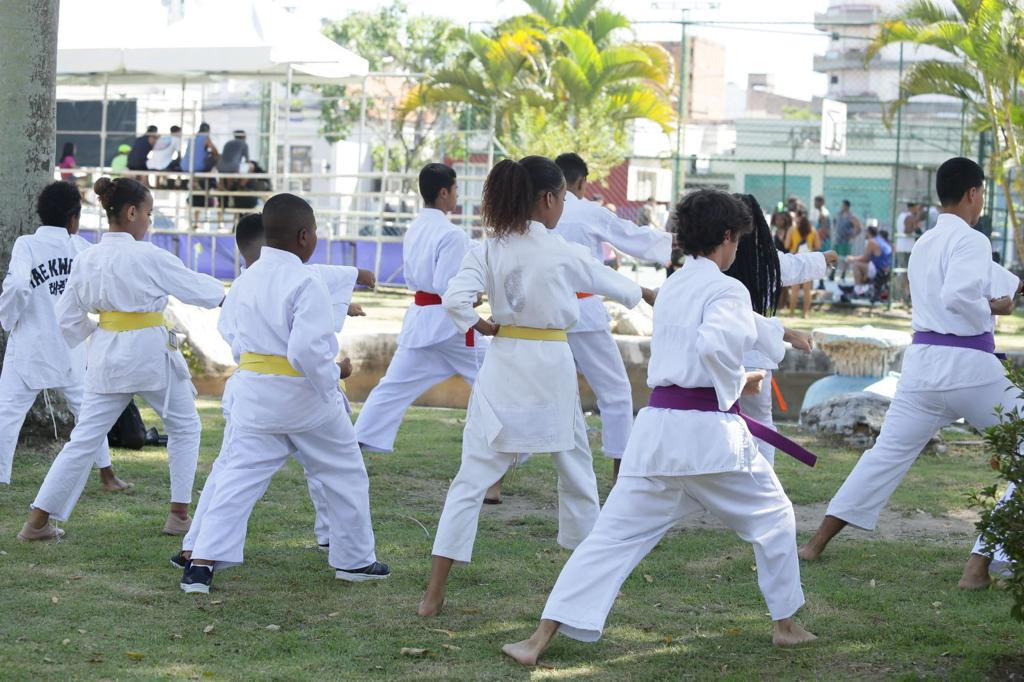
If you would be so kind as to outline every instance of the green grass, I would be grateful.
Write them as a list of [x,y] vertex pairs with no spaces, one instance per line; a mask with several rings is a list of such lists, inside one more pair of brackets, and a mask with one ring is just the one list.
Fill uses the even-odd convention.
[[[567,553],[556,545],[554,470],[545,456],[527,462],[506,489],[506,506],[484,508],[473,564],[454,569],[446,610],[434,620],[420,620],[414,613],[428,574],[431,542],[420,525],[433,532],[449,480],[457,470],[463,412],[415,409],[410,412],[394,455],[367,456],[379,556],[393,566],[392,580],[381,584],[348,585],[334,580],[323,555],[312,548],[312,514],[300,468],[292,462],[277,476],[251,518],[245,566],[219,575],[210,596],[182,594],[167,559],[179,544],[158,534],[166,512],[167,474],[162,450],[114,453],[118,472],[136,487],[123,496],[102,493],[93,477],[60,543],[24,545],[13,540],[51,454],[18,452],[12,486],[0,488],[0,600],[0,679],[565,679],[792,678],[937,677],[974,678],[1021,663],[1020,626],[1009,619],[1010,596],[999,590],[966,594],[954,589],[971,541],[964,533],[931,542],[838,539],[823,562],[803,568],[807,603],[799,618],[822,639],[802,649],[783,651],[770,646],[770,623],[756,585],[751,549],[728,531],[689,528],[670,534],[625,583],[601,642],[588,645],[557,637],[544,660],[549,667],[526,671],[500,656],[499,645],[530,633]],[[965,507],[963,492],[993,480],[982,448],[968,446],[922,457],[892,502],[896,509],[940,514]],[[860,454],[810,439],[822,458],[818,469],[809,470],[780,455],[780,476],[797,505],[825,502]],[[220,443],[222,421],[215,401],[200,403],[205,427],[198,483],[204,480]],[[611,469],[608,459],[595,458],[603,497]],[[423,656],[401,655],[402,647],[428,649]]]

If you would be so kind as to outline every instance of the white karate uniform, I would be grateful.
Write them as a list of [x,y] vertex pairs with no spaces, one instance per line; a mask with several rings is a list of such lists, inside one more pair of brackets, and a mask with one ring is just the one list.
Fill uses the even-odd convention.
[[[743,413],[755,420],[770,427],[774,426],[772,407],[772,375],[784,357],[784,347],[782,357],[771,358],[756,348],[744,354],[743,363],[748,370],[765,370],[767,374],[762,384],[761,392],[753,396],[742,396],[739,401]],[[817,252],[790,254],[779,252],[780,280],[783,287],[826,278],[828,267],[823,253]],[[774,466],[775,447],[759,439],[755,439],[762,455]],[[772,323],[777,325],[777,333],[784,334],[783,326],[773,318]]]
[[[358,441],[368,450],[391,452],[404,415],[414,400],[431,387],[455,375],[461,375],[472,387],[489,340],[476,334],[474,346],[467,346],[465,334],[459,333],[441,305],[422,306],[414,304],[408,308],[397,342],[398,347],[385,374],[366,399],[355,426]],[[409,289],[442,295],[459,268],[466,253],[473,245],[466,233],[451,223],[443,211],[425,207],[410,226],[403,240],[404,275]]]
[[[633,419],[632,390],[623,361],[609,328],[609,318],[601,297],[594,295],[579,300],[580,320],[569,331],[569,343],[577,369],[584,377],[595,394],[602,421],[602,450],[606,456],[619,459],[624,451]],[[672,235],[662,230],[639,226],[618,216],[597,203],[581,199],[567,191],[564,211],[554,231],[570,242],[584,245],[596,259],[604,261],[603,243],[611,244],[615,249],[642,260],[666,263],[671,259]]]
[[[679,519],[696,512],[709,511],[753,545],[759,583],[773,621],[792,616],[804,602],[800,581],[793,508],[771,466],[760,454],[743,419],[733,414],[645,407],[637,416],[619,475],[594,528],[566,563],[547,601],[542,618],[558,621],[561,633],[584,642],[599,639],[608,614],[624,580]],[[740,282],[723,274],[711,260],[689,256],[682,268],[665,281],[654,307],[654,323],[648,377],[649,386],[714,387],[720,409],[728,409],[739,397],[746,380],[741,356],[758,342],[756,317],[752,310],[749,294]],[[769,337],[768,345],[779,341]]]
[[215,307],[223,298],[223,285],[214,278],[191,271],[176,256],[148,242],[138,241],[123,231],[104,233],[99,243],[75,258],[65,291],[55,309],[65,339],[72,349],[90,337],[82,407],[69,441],[55,459],[31,507],[44,510],[57,520],[66,520],[82,488],[82,481],[113,424],[136,393],[161,414],[169,435],[167,448],[172,503],[190,503],[202,427],[194,403],[194,389],[186,362],[176,347],[176,337],[163,326],[122,332],[100,329],[88,314],[104,311],[133,312],[163,312],[169,295],[194,306]]
[[376,561],[370,517],[368,478],[339,387],[338,346],[333,317],[323,312],[331,307],[330,295],[322,277],[299,261],[295,254],[264,246],[259,260],[236,280],[226,299],[218,328],[238,358],[246,352],[283,356],[303,376],[292,377],[237,370],[226,385],[225,398],[230,410],[230,421],[217,465],[216,487],[203,514],[204,519],[193,545],[193,557],[213,560],[217,569],[242,563],[248,517],[273,476],[292,455],[321,487],[330,529],[330,566],[346,569],[360,568]]
[[[20,430],[28,411],[41,390],[55,389],[63,395],[73,415],[77,416],[81,407],[85,369],[85,347],[70,349],[60,331],[55,312],[56,302],[64,292],[74,258],[91,244],[62,227],[40,226],[34,234],[21,236],[15,242],[0,298],[0,324],[9,334],[0,381],[0,483],[10,483],[13,459]],[[112,465],[105,439],[95,453],[95,465],[101,468]]]
[[[519,453],[551,453],[559,476],[559,544],[572,549],[589,533],[599,510],[596,481],[581,407],[573,357],[568,343],[500,337],[493,338],[473,388],[464,431],[461,466],[450,487],[436,533],[433,554],[462,562],[470,561],[485,490],[503,476]],[[481,291],[487,293],[494,320],[501,325],[563,330],[573,327],[579,316],[578,291],[608,296],[632,308],[641,300],[641,287],[594,259],[585,248],[568,242],[539,223],[531,222],[526,233],[501,239],[489,238],[478,248],[470,250],[444,296],[444,306],[460,331],[466,331],[480,319],[473,307]]]
[[[332,305],[335,334],[341,334],[358,276],[358,268],[346,266],[313,265],[307,265],[323,280],[328,289]],[[225,444],[230,440],[228,432],[230,428],[230,405],[226,396],[222,403],[222,409],[225,419],[225,431],[222,440],[222,449],[212,466],[199,498],[190,528],[182,542],[182,551],[192,551],[203,523],[206,511],[215,494],[221,459]],[[319,545],[329,545],[329,523],[327,498],[322,484],[306,470],[307,485],[315,513],[314,534]],[[350,414],[347,400],[343,400],[346,415]],[[239,356],[235,355],[235,362],[239,362]]]
[[[930,345],[911,345],[904,353],[901,377],[875,445],[864,453],[829,505],[826,513],[863,529],[873,530],[882,508],[932,436],[940,429],[963,417],[979,431],[997,423],[994,407],[1001,404],[1006,410],[1024,406],[994,354],[972,349]],[[1006,270],[994,281],[990,241],[953,214],[942,213],[935,227],[917,239],[910,256],[908,274],[913,305],[912,326],[914,330],[969,336],[992,332],[995,327],[988,300],[1015,291],[1019,280]]]

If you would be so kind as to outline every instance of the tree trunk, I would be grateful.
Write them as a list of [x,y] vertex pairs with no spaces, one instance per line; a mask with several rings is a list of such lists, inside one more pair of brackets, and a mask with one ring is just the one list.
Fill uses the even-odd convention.
[[[55,163],[55,102],[57,39],[59,0],[0,0],[0,137],[0,273],[6,273],[15,238],[34,230],[38,223],[35,210],[35,200],[41,188],[52,180]],[[48,413],[37,405],[26,424],[26,432],[53,433]],[[6,345],[6,336],[0,333],[0,358]]]

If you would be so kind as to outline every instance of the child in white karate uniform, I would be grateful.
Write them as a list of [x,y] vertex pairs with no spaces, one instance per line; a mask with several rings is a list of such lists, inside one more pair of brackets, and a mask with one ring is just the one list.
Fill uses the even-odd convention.
[[[502,651],[524,665],[534,665],[556,631],[586,643],[600,639],[606,618],[625,579],[677,521],[693,513],[709,511],[753,545],[758,581],[774,624],[773,643],[792,646],[815,638],[792,619],[804,602],[800,581],[793,508],[771,466],[759,452],[742,417],[727,413],[742,394],[757,391],[764,374],[745,371],[742,355],[759,341],[749,295],[740,283],[722,273],[732,263],[740,237],[751,229],[749,212],[739,200],[718,190],[698,190],[686,196],[675,209],[679,243],[688,257],[682,267],[666,280],[655,302],[648,384],[653,388],[651,404],[639,412],[624,455],[619,480],[610,493],[593,530],[568,559],[548,599],[539,627],[530,639],[505,646]],[[781,340],[772,337],[767,341],[776,347]]]
[[[76,187],[66,182],[53,182],[41,191],[37,201],[37,212],[43,224],[33,234],[21,236],[15,241],[0,297],[0,324],[9,333],[0,380],[0,483],[10,483],[13,459],[20,431],[29,410],[40,392],[55,389],[63,395],[73,415],[77,417],[81,408],[85,367],[85,347],[69,348],[61,333],[55,314],[55,305],[64,291],[74,258],[91,245],[78,234],[81,211],[81,197]],[[106,440],[96,450],[95,465],[99,469],[102,487],[109,491],[120,491],[129,487],[113,472]],[[61,510],[65,516],[71,510]]]
[[[589,292],[579,292],[580,319],[568,332],[568,341],[578,370],[584,377],[595,395],[602,422],[602,448],[604,455],[613,459],[613,483],[617,475],[633,421],[633,405],[632,390],[621,355],[610,331],[609,318],[601,297]],[[607,243],[619,251],[643,261],[666,263],[671,259],[672,235],[664,230],[639,226],[618,216],[600,204],[583,199],[589,169],[584,160],[576,153],[564,153],[554,160],[565,176],[567,185],[565,209],[554,231],[570,242],[584,245],[597,260],[603,260],[603,244]]]
[[[632,308],[644,295],[653,302],[653,294],[596,260],[582,245],[570,244],[552,231],[562,213],[566,188],[562,172],[550,159],[531,155],[519,161],[503,160],[492,168],[483,187],[482,216],[491,233],[480,248],[470,250],[443,297],[445,308],[461,332],[472,328],[493,338],[472,391],[463,438],[461,466],[449,489],[435,537],[430,583],[417,611],[422,616],[434,616],[443,604],[448,574],[454,562],[470,562],[484,492],[504,474],[519,453],[551,453],[559,476],[559,545],[575,548],[591,530],[598,513],[597,487],[579,396],[574,362],[565,332],[579,320],[578,291],[608,296]],[[473,310],[481,293],[487,292],[494,322],[485,321]]]
[[443,164],[430,162],[420,171],[418,179],[419,190],[424,202],[424,208],[408,228],[403,240],[403,269],[408,287],[415,292],[415,300],[406,313],[397,341],[398,347],[385,374],[367,398],[355,423],[357,439],[365,450],[391,452],[404,414],[415,399],[431,387],[455,375],[461,376],[472,386],[487,346],[487,339],[476,338],[473,331],[459,332],[442,307],[442,296],[472,244],[466,232],[448,221],[447,214],[459,207],[455,170]]
[[[725,273],[743,283],[750,293],[754,311],[781,327],[774,317],[783,288],[825,278],[829,267],[838,263],[838,256],[834,251],[791,254],[780,253],[775,247],[771,231],[756,199],[750,194],[738,194],[734,197],[744,202],[752,216],[753,230],[740,240],[735,261]],[[772,399],[772,372],[777,369],[782,357],[770,358],[757,347],[744,354],[743,363],[746,370],[764,370],[766,374],[761,391],[755,395],[745,395],[740,398],[740,405],[744,414],[769,427],[773,426]],[[800,350],[809,351],[813,348],[810,334],[796,330],[784,329],[784,340]],[[775,447],[760,439],[754,438],[762,454],[774,467]]]
[[[372,272],[347,266],[314,265],[307,265],[323,278],[331,297],[336,333],[340,334],[346,316],[365,316],[360,305],[350,303],[354,288],[358,283],[372,288],[375,284],[375,278]],[[215,493],[220,459],[218,455],[204,484],[190,530],[183,539],[181,551],[171,557],[172,566],[182,569],[186,568],[200,530],[206,510]],[[236,247],[246,268],[251,267],[259,258],[265,237],[261,214],[252,212],[240,218],[235,231]],[[327,504],[322,485],[307,473],[307,484],[315,514],[314,532],[319,548],[325,551],[329,548],[329,529]],[[342,381],[350,376],[352,367],[349,359],[345,358],[340,364]],[[222,409],[225,419],[225,431],[230,427],[230,407],[227,402],[222,400]],[[347,398],[343,401],[346,414],[350,414]]]
[[[912,307],[913,343],[904,353],[901,377],[875,445],[864,453],[832,500],[818,531],[800,550],[802,560],[817,560],[831,539],[848,524],[872,531],[882,509],[924,447],[937,431],[962,417],[978,430],[997,424],[995,406],[1024,408],[1000,361],[994,354],[994,315],[1012,314],[1018,283],[1012,283],[993,299],[991,245],[987,237],[970,227],[979,220],[984,206],[984,170],[972,160],[957,156],[943,163],[936,172],[936,188],[942,207],[936,226],[917,239],[910,256],[908,270]],[[967,563],[960,586],[966,589],[988,586],[990,557],[976,552]]]
[[309,204],[293,194],[278,194],[266,202],[262,217],[266,240],[258,260],[235,281],[225,301],[218,329],[241,361],[224,394],[231,413],[216,476],[216,485],[180,584],[182,591],[208,593],[215,569],[241,564],[249,515],[275,473],[293,455],[321,486],[329,522],[329,560],[337,579],[359,581],[386,579],[390,568],[376,560],[370,514],[368,478],[339,386],[338,347],[329,291],[322,278],[305,264],[316,248],[316,220]]
[[[143,240],[149,227],[153,201],[149,191],[137,181],[127,178],[101,178],[93,187],[105,211],[110,229],[97,244],[75,258],[67,285],[55,311],[68,345],[74,348],[90,337],[83,404],[71,437],[53,463],[32,505],[32,512],[18,537],[23,540],[55,539],[63,533],[48,523],[50,517],[66,521],[78,497],[85,477],[109,431],[135,393],[141,395],[162,417],[168,432],[168,465],[170,470],[171,508],[163,533],[179,535],[188,531],[188,513],[198,456],[201,426],[194,402],[194,389],[186,362],[177,348],[177,337],[164,326],[163,313],[169,295],[194,306],[216,307],[223,298],[223,286],[217,279],[188,270],[177,256]],[[88,315],[99,314],[98,326]]]

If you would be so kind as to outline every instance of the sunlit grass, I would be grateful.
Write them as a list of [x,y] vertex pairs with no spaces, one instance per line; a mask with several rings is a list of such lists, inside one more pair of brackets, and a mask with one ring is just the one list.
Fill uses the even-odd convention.
[[[351,585],[335,581],[312,537],[313,516],[300,468],[293,462],[280,471],[251,518],[245,566],[218,576],[210,596],[184,596],[168,560],[178,541],[158,534],[166,514],[167,468],[161,449],[113,453],[119,472],[136,487],[123,496],[102,493],[92,478],[60,544],[23,545],[13,540],[53,452],[18,452],[12,486],[0,488],[0,592],[5,616],[0,622],[0,679],[488,679],[589,680],[710,678],[980,677],[1002,656],[1019,655],[1021,628],[1009,620],[1009,596],[999,590],[966,594],[954,589],[971,540],[963,533],[928,541],[890,541],[841,538],[822,562],[802,569],[807,603],[799,618],[822,638],[816,645],[784,652],[770,646],[770,623],[757,587],[750,547],[727,531],[693,527],[671,533],[624,584],[601,642],[588,645],[557,637],[544,661],[552,667],[523,671],[499,654],[500,645],[530,633],[568,552],[555,545],[555,474],[549,460],[538,456],[519,469],[506,490],[508,505],[484,509],[473,564],[453,570],[449,602],[441,617],[424,622],[414,612],[428,575],[431,541],[420,524],[433,534],[447,486],[458,467],[462,412],[413,409],[401,433],[395,455],[367,455],[378,553],[395,571],[385,584]],[[981,447],[962,446],[922,457],[892,501],[894,509],[940,515],[965,507],[963,493],[993,480]],[[827,502],[860,453],[812,438],[805,441],[822,456],[813,471],[779,455],[780,478],[797,505]],[[205,429],[198,482],[204,481],[220,443],[222,423],[216,400],[200,403]],[[611,462],[595,456],[602,497],[606,494]],[[428,650],[420,656],[401,655],[402,647]]]

